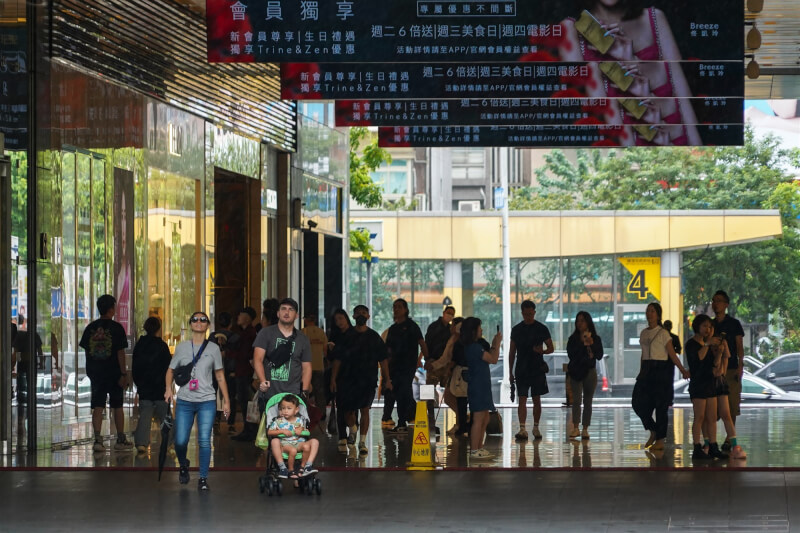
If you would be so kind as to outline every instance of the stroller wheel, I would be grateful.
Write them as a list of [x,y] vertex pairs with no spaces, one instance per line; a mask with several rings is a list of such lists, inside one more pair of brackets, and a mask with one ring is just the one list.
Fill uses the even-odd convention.
[[282,484],[280,481],[276,481],[275,484],[275,491],[278,496],[282,496]]
[[321,495],[322,490],[321,486],[321,482],[318,478],[314,478],[313,483],[315,491],[317,495]]
[[259,485],[259,490],[262,495],[265,491],[266,487],[266,482],[263,476],[261,476],[258,481]]
[[313,490],[312,483],[310,480],[306,483],[305,487],[307,496],[311,496],[313,494]]

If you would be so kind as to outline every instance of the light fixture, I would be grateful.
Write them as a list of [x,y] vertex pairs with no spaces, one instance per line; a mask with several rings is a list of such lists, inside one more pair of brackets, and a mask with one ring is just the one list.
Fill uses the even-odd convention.
[[748,49],[753,50],[760,48],[762,42],[761,33],[756,26],[755,22],[752,22],[752,28],[747,32],[746,39],[746,45]]
[[746,74],[748,78],[753,79],[757,79],[760,74],[760,67],[755,58],[753,54],[748,54],[744,56],[751,59],[750,60],[746,67]]
[[748,11],[755,13],[761,12],[763,8],[764,0],[747,0],[747,7]]

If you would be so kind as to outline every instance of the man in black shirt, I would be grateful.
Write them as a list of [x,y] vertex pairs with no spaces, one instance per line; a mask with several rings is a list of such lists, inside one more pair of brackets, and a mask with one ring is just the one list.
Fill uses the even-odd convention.
[[97,453],[105,450],[101,433],[103,414],[107,400],[114,413],[114,420],[117,433],[117,441],[114,448],[119,451],[130,451],[134,444],[127,439],[124,430],[123,393],[130,383],[127,370],[125,350],[128,346],[127,336],[122,325],[113,320],[116,309],[116,299],[110,295],[101,295],[97,301],[97,308],[101,317],[87,326],[84,331],[79,345],[86,350],[86,372],[91,382],[91,397],[92,419],[95,441],[92,449]]
[[547,370],[543,355],[552,353],[554,349],[549,330],[545,325],[535,320],[536,306],[531,300],[524,300],[521,305],[523,321],[512,328],[509,350],[509,368],[511,383],[516,382],[518,398],[518,416],[521,430],[514,436],[518,440],[528,440],[526,427],[527,411],[527,401],[528,395],[532,397],[534,409],[534,425],[532,433],[537,440],[542,436],[538,427],[541,414],[541,396],[549,392],[546,377]]
[[[455,308],[447,305],[444,309],[441,317],[429,325],[426,331],[425,338],[425,342],[428,348],[429,354],[425,359],[426,381],[426,385],[445,385],[444,380],[447,373],[446,367],[436,372],[433,367],[433,362],[439,359],[442,355],[449,339],[451,338],[450,324],[455,316]],[[429,423],[435,428],[434,413],[434,401],[428,401],[428,405]]]
[[669,320],[665,320],[663,323],[663,327],[668,331],[672,340],[672,344],[676,354],[679,355],[682,353],[682,346],[680,340],[678,336],[672,332],[673,323]]
[[415,401],[413,397],[413,381],[416,370],[421,364],[421,357],[428,357],[428,350],[419,326],[409,316],[408,303],[403,299],[397,299],[393,303],[394,324],[389,328],[386,338],[387,351],[389,358],[389,372],[395,399],[397,404],[398,424],[390,431],[403,434],[408,433],[407,424],[415,415]]
[[[366,443],[370,419],[369,411],[376,394],[379,365],[384,376],[389,374],[386,346],[379,334],[365,325],[370,317],[368,308],[363,305],[357,305],[352,312],[356,325],[352,330],[350,349],[344,350],[335,350],[331,383],[332,391],[336,392],[337,384],[341,384],[346,390],[338,391],[337,400],[339,408],[344,410],[347,427],[353,428],[356,424],[356,416],[360,410],[360,421],[359,430],[360,436],[359,451],[360,455],[367,455],[368,451]],[[392,390],[392,380],[387,379],[384,384],[385,389]]]
[[[731,417],[735,427],[736,417],[740,414],[741,382],[744,368],[743,359],[744,355],[743,340],[744,332],[740,322],[727,314],[729,303],[729,298],[726,292],[719,289],[712,298],[712,306],[715,316],[713,323],[715,337],[724,337],[729,347],[730,357],[725,377],[729,390],[728,398]],[[723,451],[728,451],[732,448],[730,441],[727,437],[722,447]]]

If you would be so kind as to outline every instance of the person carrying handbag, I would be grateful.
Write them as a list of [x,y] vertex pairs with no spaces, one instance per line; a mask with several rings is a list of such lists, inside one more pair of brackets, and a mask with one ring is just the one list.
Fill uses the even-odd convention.
[[189,320],[192,338],[177,345],[165,377],[166,382],[165,401],[170,404],[174,396],[173,387],[173,378],[177,375],[181,376],[179,382],[183,383],[185,379],[183,375],[189,366],[188,381],[180,387],[175,404],[175,450],[180,464],[179,479],[180,484],[186,484],[190,481],[189,472],[190,463],[187,457],[187,450],[190,433],[196,417],[198,429],[197,434],[199,453],[199,471],[198,490],[209,491],[208,477],[211,455],[211,434],[216,411],[216,395],[212,380],[216,379],[223,398],[223,415],[227,418],[230,412],[230,403],[221,353],[217,345],[209,342],[206,338],[210,323],[207,313],[196,311]]

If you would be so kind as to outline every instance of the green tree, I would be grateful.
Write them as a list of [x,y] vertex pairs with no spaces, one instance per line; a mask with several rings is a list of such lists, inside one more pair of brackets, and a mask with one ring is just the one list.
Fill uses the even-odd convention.
[[[509,203],[510,209],[527,210],[563,209],[630,210],[678,209],[778,209],[782,215],[783,237],[769,241],[685,252],[683,272],[686,308],[706,304],[717,289],[724,288],[731,296],[730,312],[746,322],[767,322],[771,315],[781,319],[788,330],[796,330],[800,323],[800,244],[798,216],[800,212],[800,192],[794,183],[791,168],[800,168],[800,150],[782,150],[774,138],[757,139],[748,127],[743,147],[673,148],[635,148],[605,151],[577,151],[576,161],[572,161],[561,151],[554,151],[545,158],[546,164],[536,172],[537,185],[520,189]],[[593,267],[584,263],[582,278],[591,278]]]
[[391,155],[384,149],[379,147],[377,138],[373,138],[366,143],[369,132],[367,128],[361,127],[352,127],[349,134],[350,148],[349,154],[350,186],[350,197],[363,207],[372,208],[380,207],[382,203],[382,191],[380,186],[372,181],[371,174],[384,163],[391,163]]

